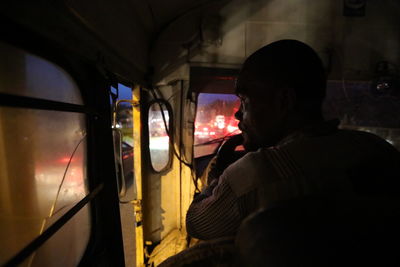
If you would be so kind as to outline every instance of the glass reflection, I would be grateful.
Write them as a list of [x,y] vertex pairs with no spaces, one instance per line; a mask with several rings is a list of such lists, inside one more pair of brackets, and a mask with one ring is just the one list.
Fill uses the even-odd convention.
[[88,203],[57,232],[47,241],[30,257],[28,259],[25,266],[33,267],[52,266],[56,266],[71,267],[78,266],[89,240],[90,224],[90,206]]
[[235,119],[234,115],[238,110],[240,106],[240,100],[236,95],[230,94],[220,94],[200,93],[198,99],[198,103],[195,122],[194,144],[195,144],[194,150],[195,158],[212,154],[218,146],[219,142],[212,142],[212,141],[223,138],[230,135],[240,134],[238,126],[238,120]]
[[40,57],[30,54],[25,51],[0,42],[0,92],[10,94],[30,97],[70,103],[77,104],[84,104],[79,90],[75,82],[70,75],[58,66]]
[[369,132],[379,136],[400,150],[400,117],[395,115],[399,113],[400,109],[399,95],[394,95],[388,91],[377,94],[375,90],[371,90],[372,85],[370,81],[328,81],[327,86],[327,95],[323,107],[325,119],[340,119],[341,123],[339,128]]
[[0,112],[0,230],[0,246],[3,250],[0,254],[0,263],[4,262],[20,250],[47,228],[87,194],[88,190],[86,182],[86,160],[85,115],[76,113],[1,107]]
[[[169,125],[169,114],[168,110],[164,104],[158,103],[153,103],[150,107],[148,116],[149,138],[149,145],[151,161],[153,169],[158,172],[163,170],[167,165],[169,161],[169,148],[169,137],[167,131],[168,130],[164,127]],[[160,105],[163,108],[161,113]]]

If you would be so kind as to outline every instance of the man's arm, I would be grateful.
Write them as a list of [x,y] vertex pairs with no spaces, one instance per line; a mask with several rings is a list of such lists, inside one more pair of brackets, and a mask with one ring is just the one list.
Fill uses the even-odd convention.
[[243,218],[240,214],[238,204],[238,200],[229,185],[221,175],[219,183],[215,180],[199,195],[194,199],[187,213],[186,220],[187,231],[190,236],[200,239],[205,240],[226,236],[230,236],[235,234]]

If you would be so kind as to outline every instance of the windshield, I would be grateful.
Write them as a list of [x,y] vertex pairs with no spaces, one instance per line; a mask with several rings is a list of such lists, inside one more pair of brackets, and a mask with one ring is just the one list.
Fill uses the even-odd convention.
[[241,132],[238,128],[238,120],[235,119],[234,114],[238,111],[240,104],[239,98],[233,94],[220,94],[200,93],[198,99],[198,104],[195,122],[195,138],[194,142],[195,146],[194,151],[196,157],[212,154],[221,142],[226,138],[232,135],[238,134]]

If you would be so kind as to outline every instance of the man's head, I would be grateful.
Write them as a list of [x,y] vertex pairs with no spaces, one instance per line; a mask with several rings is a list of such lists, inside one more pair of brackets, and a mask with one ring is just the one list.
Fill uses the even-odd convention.
[[260,147],[274,145],[293,130],[302,126],[307,122],[322,120],[321,109],[322,102],[325,96],[326,82],[325,72],[321,61],[315,51],[304,43],[293,40],[282,40],[270,44],[258,50],[245,60],[237,81],[236,92],[242,101],[240,110],[235,114],[237,119],[240,120],[239,127],[243,133],[246,149],[254,150]]

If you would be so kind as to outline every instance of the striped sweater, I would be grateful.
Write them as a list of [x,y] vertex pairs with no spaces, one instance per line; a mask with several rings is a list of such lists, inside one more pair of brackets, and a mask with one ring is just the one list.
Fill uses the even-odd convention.
[[265,148],[249,153],[228,167],[218,179],[212,181],[210,185],[194,199],[187,213],[186,220],[186,225],[189,235],[198,239],[207,240],[227,236],[235,235],[242,220],[255,210],[273,205],[277,202],[314,194],[331,194],[358,193],[358,189],[366,191],[375,189],[375,184],[388,185],[397,178],[400,174],[400,153],[389,144],[375,135],[356,131],[339,130],[328,127],[328,130],[315,130],[307,132],[298,133],[285,140],[275,147]]

